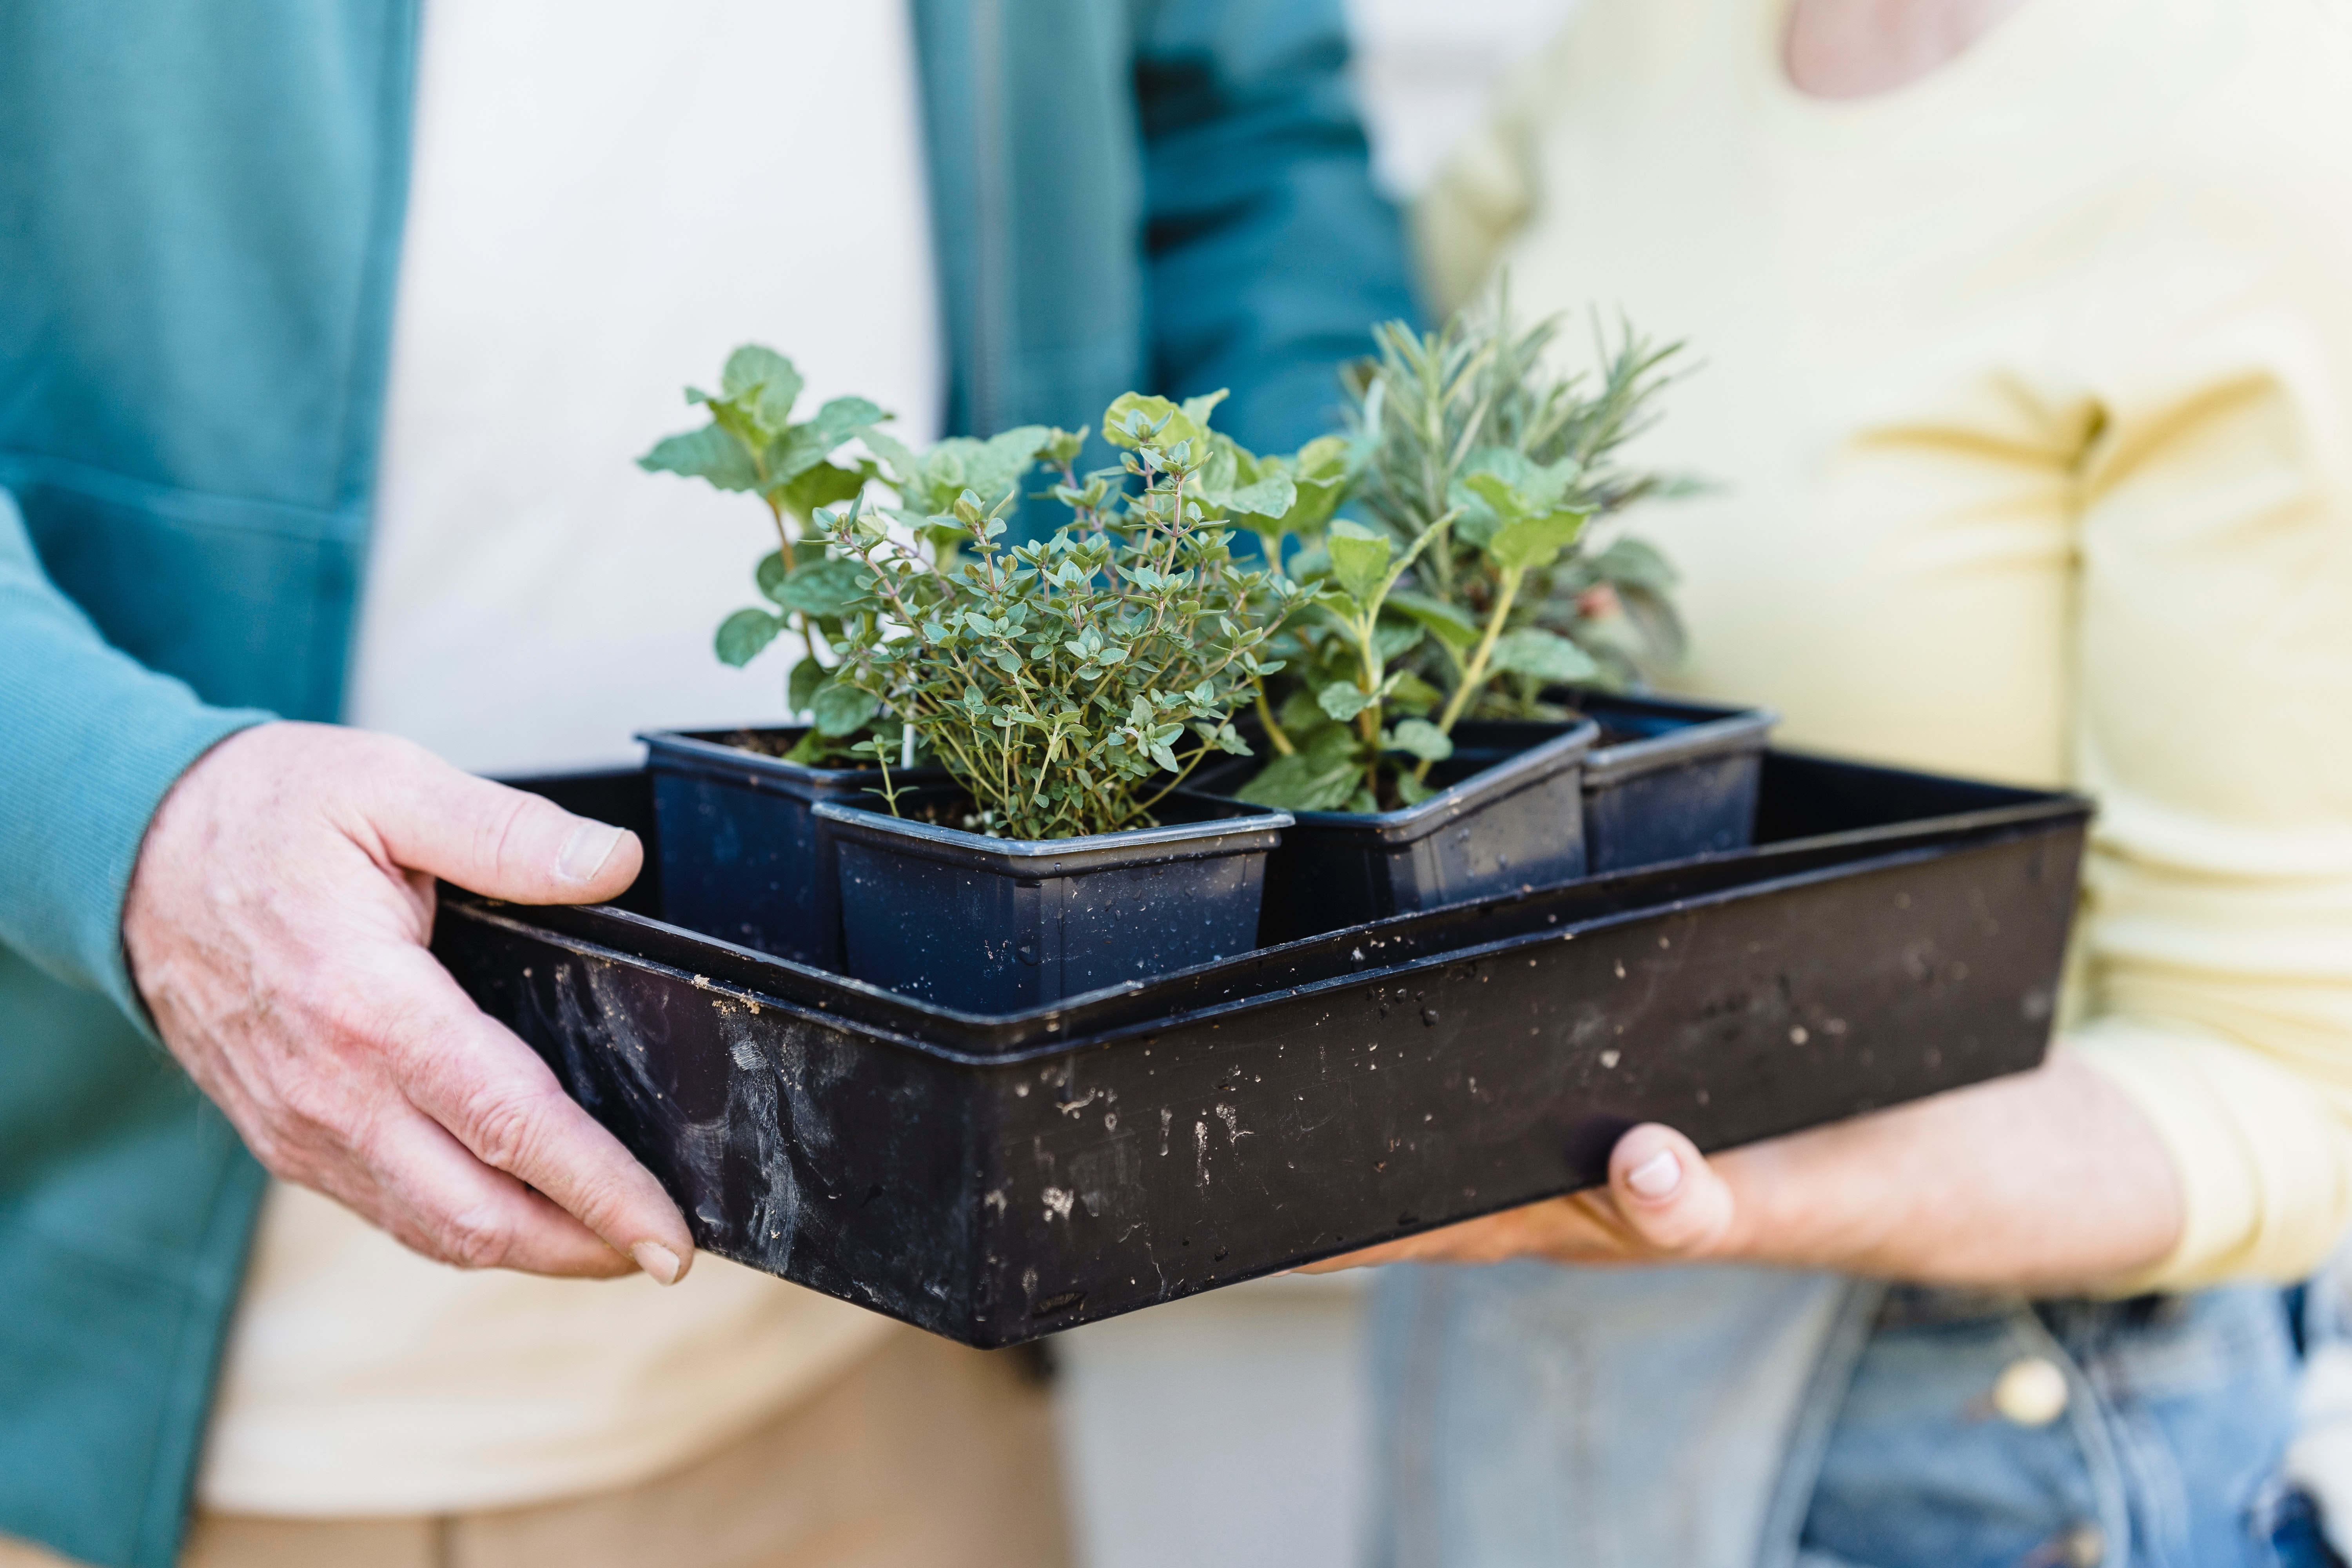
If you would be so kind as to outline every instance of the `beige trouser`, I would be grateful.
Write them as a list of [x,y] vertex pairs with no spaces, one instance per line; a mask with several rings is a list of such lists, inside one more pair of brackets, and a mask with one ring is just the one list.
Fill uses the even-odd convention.
[[[180,1568],[1066,1568],[1069,1550],[1049,1399],[1020,1353],[973,1352],[904,1329],[820,1391],[756,1432],[674,1473],[632,1487],[546,1505],[445,1517],[313,1521],[199,1514],[189,1532]],[[59,1568],[65,1560],[0,1537],[0,1568]]]

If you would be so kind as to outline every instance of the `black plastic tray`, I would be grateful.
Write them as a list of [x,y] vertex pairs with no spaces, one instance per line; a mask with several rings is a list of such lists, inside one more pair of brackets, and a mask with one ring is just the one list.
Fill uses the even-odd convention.
[[[533,1044],[581,1100],[665,1181],[707,1248],[971,1344],[1003,1345],[1594,1183],[1619,1132],[1642,1119],[1670,1121],[1709,1150],[1752,1141],[2034,1066],[2047,1045],[2089,805],[2078,799],[1774,753],[1764,767],[1757,848],[1405,916],[1003,1017],[953,1014],[612,909],[528,910],[448,894],[435,950],[479,1004]],[[646,830],[651,812],[631,813],[625,779],[540,781],[543,794]]]

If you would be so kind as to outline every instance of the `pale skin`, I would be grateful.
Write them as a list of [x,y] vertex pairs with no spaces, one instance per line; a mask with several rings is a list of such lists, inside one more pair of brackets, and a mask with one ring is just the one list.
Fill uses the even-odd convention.
[[635,837],[458,772],[404,740],[327,726],[272,722],[229,737],[199,760],[171,790],[143,841],[125,910],[122,933],[133,976],[166,1046],[274,1175],[328,1194],[427,1258],[463,1267],[498,1267],[551,1276],[607,1277],[639,1271],[674,1284],[695,1256],[684,1218],[653,1176],[571,1100],[528,1046],[478,1011],[429,953],[436,879],[521,904],[591,902],[616,897],[636,876],[644,853]]
[[[1706,1159],[1681,1132],[1653,1123],[1629,1130],[1612,1150],[1607,1186],[1423,1234],[1315,1266],[1314,1272],[1396,1261],[1486,1263],[1526,1257],[1566,1263],[1730,1262],[1835,1270],[1891,1279],[2055,1294],[2109,1286],[2164,1258],[2179,1239],[2184,1217],[2177,1173],[2154,1128],[2122,1092],[2095,1071],[2061,1056],[2038,1070]],[[2024,0],[1792,0],[1783,58],[1791,83],[1812,97],[1846,100],[1896,89],[1944,66],[2021,5]]]

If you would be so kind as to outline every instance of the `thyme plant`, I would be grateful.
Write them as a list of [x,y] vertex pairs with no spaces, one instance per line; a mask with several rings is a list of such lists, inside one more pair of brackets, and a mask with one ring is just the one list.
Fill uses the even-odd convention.
[[[1261,651],[1302,592],[1278,571],[1248,567],[1232,552],[1231,518],[1275,521],[1297,506],[1300,488],[1283,464],[1269,465],[1210,432],[1214,396],[1177,404],[1131,394],[1111,404],[1102,426],[1121,466],[1082,475],[1076,468],[1087,432],[1046,431],[1034,451],[1055,477],[1049,493],[1071,510],[1070,521],[1044,542],[1014,546],[1004,542],[1012,495],[992,500],[970,488],[920,524],[943,547],[928,558],[860,502],[825,515],[824,532],[840,556],[858,563],[863,596],[844,626],[845,660],[836,677],[903,721],[971,795],[980,830],[1003,837],[1047,839],[1106,833],[1151,823],[1153,808],[1209,754],[1249,754],[1231,714],[1275,665]],[[878,736],[865,748],[887,769],[890,747]]]

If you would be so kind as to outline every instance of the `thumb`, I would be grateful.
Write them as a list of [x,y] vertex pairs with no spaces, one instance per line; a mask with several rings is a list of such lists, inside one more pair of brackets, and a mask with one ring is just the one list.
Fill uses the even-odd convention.
[[418,749],[406,767],[390,770],[376,790],[368,818],[394,865],[438,877],[486,897],[532,904],[601,902],[617,897],[634,882],[643,866],[643,847],[634,833],[570,813],[539,796],[474,777]]
[[1729,1233],[1735,1215],[1731,1191],[1686,1136],[1659,1124],[1642,1124],[1626,1132],[1612,1149],[1608,1186],[1614,1207],[1632,1234],[1654,1252],[1671,1256],[1704,1256]]

